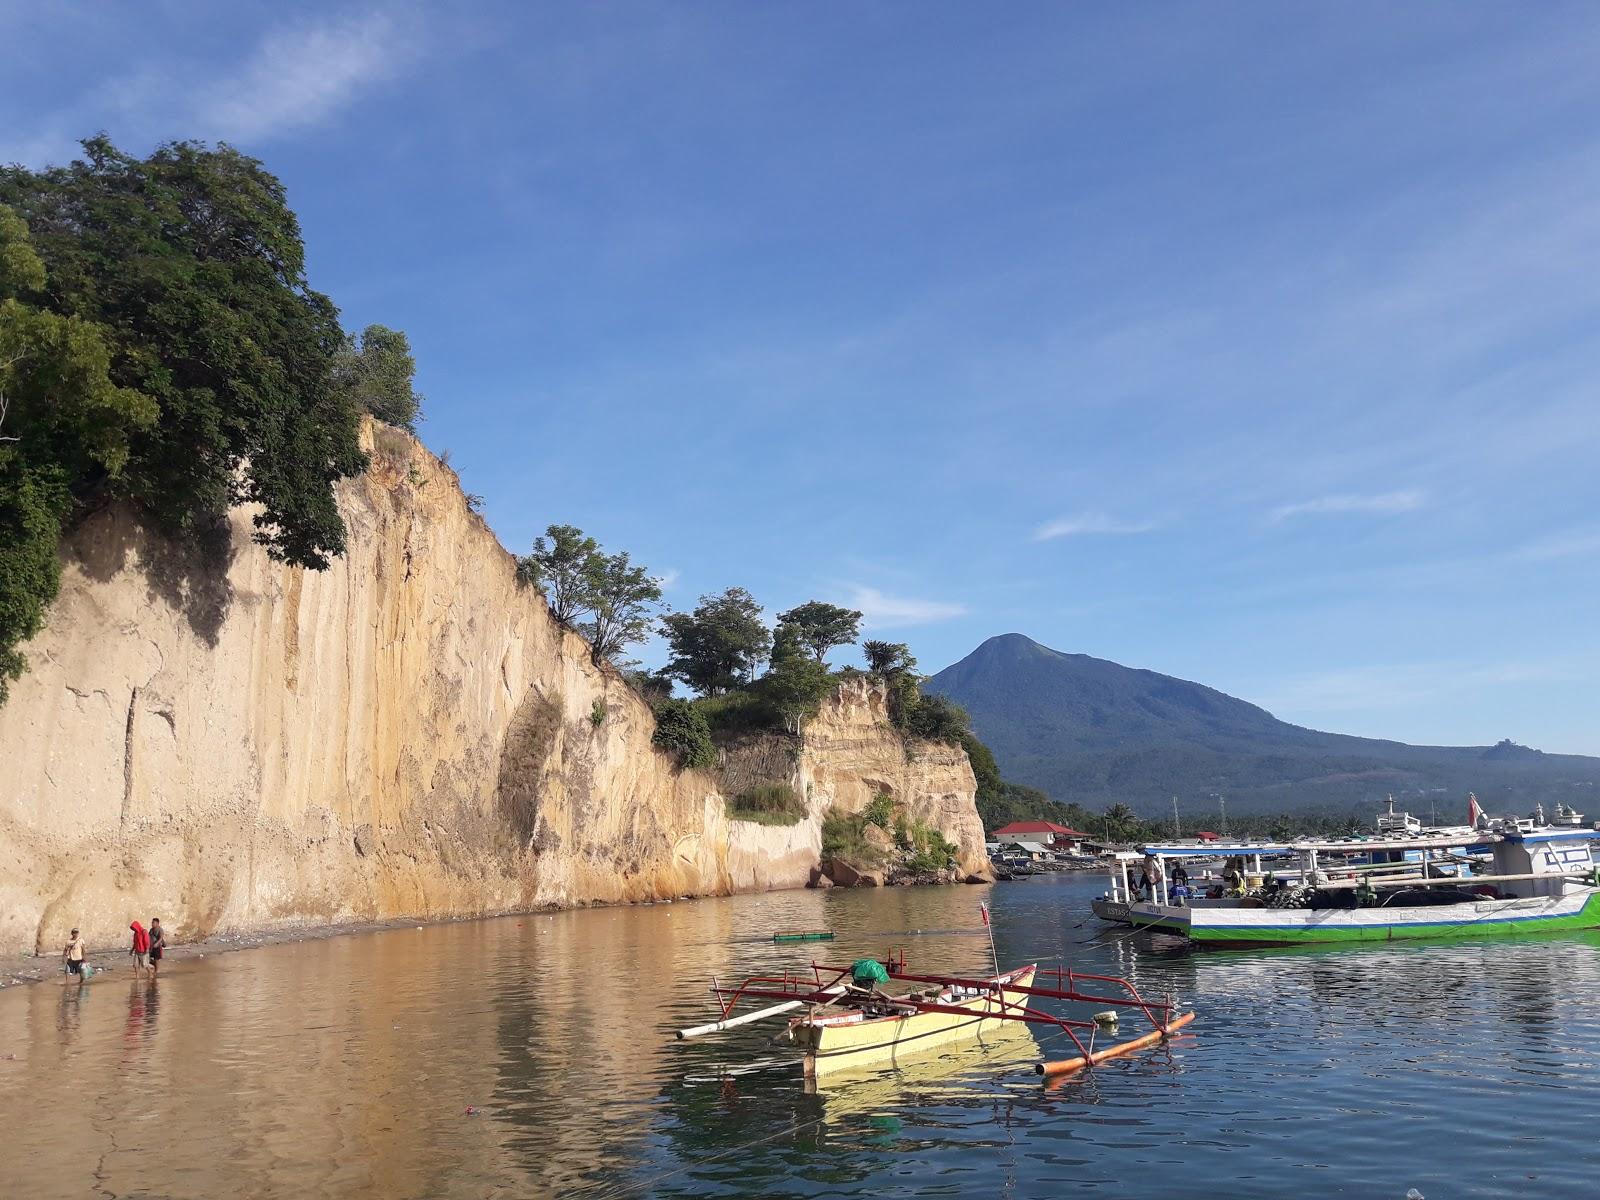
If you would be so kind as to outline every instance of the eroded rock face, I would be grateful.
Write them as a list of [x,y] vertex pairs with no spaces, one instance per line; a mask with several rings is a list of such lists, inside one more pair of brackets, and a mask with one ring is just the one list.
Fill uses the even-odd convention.
[[[893,757],[871,734],[870,694],[834,705],[808,732],[796,775],[812,785],[814,818],[788,828],[728,822],[712,777],[678,770],[652,747],[650,709],[617,677],[590,664],[586,643],[553,623],[540,597],[517,584],[513,560],[466,504],[453,474],[405,434],[368,427],[373,469],[339,488],[349,552],[322,573],[281,566],[251,542],[248,510],[182,549],[115,509],[88,520],[64,548],[64,583],[45,632],[25,649],[32,667],[0,712],[0,951],[50,950],[78,925],[92,945],[120,944],[130,919],[157,916],[180,939],[306,923],[484,914],[529,908],[803,886],[820,858],[819,818],[829,803],[853,804]],[[938,748],[896,777],[951,839],[983,849],[964,754]]]

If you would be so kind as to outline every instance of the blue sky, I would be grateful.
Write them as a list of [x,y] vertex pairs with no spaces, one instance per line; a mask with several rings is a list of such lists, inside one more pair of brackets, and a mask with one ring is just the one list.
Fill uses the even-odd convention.
[[313,284],[340,303],[349,328],[376,321],[406,329],[417,351],[430,446],[447,449],[504,543],[519,551],[550,521],[574,522],[666,575],[674,607],[737,582],[775,610],[816,596],[864,608],[875,635],[908,641],[930,671],[1001,631],[1206,682],[1315,727],[1426,742],[1481,743],[1507,736],[1548,749],[1599,753],[1600,384],[1600,7],[1580,4],[1085,4],[129,5],[0,3],[0,157],[37,165],[70,157],[76,138],[100,129],[137,152],[169,137],[227,138],[283,177],[305,229]]

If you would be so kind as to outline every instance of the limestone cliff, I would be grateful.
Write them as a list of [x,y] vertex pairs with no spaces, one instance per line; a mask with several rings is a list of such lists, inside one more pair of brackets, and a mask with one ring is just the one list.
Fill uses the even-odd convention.
[[985,870],[970,769],[959,749],[906,746],[882,719],[882,696],[865,684],[850,687],[806,730],[795,781],[811,795],[813,817],[792,828],[729,822],[712,776],[681,770],[651,746],[651,711],[614,673],[592,667],[583,640],[557,626],[536,593],[517,584],[513,559],[467,506],[454,475],[408,436],[382,427],[367,431],[372,470],[339,486],[349,552],[322,573],[276,565],[250,539],[250,513],[239,510],[210,535],[183,547],[144,528],[126,509],[101,512],[81,526],[63,548],[64,582],[44,633],[25,648],[32,666],[0,713],[0,950],[53,948],[75,924],[94,945],[120,942],[130,918],[157,914],[183,938],[304,923],[483,914],[536,907],[800,886],[819,857],[818,821],[831,803],[856,808],[885,786],[961,846],[967,871]]

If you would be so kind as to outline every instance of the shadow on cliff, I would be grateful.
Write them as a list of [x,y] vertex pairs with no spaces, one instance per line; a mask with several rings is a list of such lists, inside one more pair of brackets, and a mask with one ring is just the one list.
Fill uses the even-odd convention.
[[559,835],[547,827],[540,829],[540,794],[547,763],[554,749],[561,722],[562,706],[559,695],[546,695],[533,687],[523,698],[507,727],[501,750],[496,793],[497,805],[502,819],[515,835],[519,846],[542,852],[559,848]]
[[105,583],[131,565],[143,574],[150,603],[163,603],[182,613],[194,634],[214,648],[235,595],[228,574],[235,556],[232,526],[225,517],[201,520],[181,533],[169,534],[145,522],[130,510],[119,507],[94,514],[74,531],[64,545],[64,553],[94,581]]

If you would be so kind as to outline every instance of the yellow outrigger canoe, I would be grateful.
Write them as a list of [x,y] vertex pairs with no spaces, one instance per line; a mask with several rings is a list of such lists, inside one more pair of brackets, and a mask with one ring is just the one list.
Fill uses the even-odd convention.
[[854,1001],[859,1007],[820,1006],[790,1022],[788,1036],[805,1051],[804,1073],[810,1079],[836,1071],[870,1066],[897,1065],[904,1059],[959,1042],[998,1037],[1027,1028],[1016,1020],[987,1014],[1021,1010],[1026,1004],[1028,992],[1007,990],[1009,985],[1031,988],[1037,967],[1031,964],[985,980],[995,992],[953,985],[904,997],[873,997]]
[[[803,1069],[808,1080],[859,1068],[895,1067],[906,1059],[961,1042],[997,1039],[1038,1024],[1065,1035],[1078,1053],[1074,1058],[1035,1064],[1041,1075],[1068,1074],[1167,1040],[1194,1016],[1178,1012],[1174,1001],[1146,1001],[1128,979],[1031,964],[984,978],[909,973],[903,956],[863,960],[846,967],[811,963],[810,976],[751,976],[733,988],[711,984],[719,1003],[719,1020],[676,1032],[681,1040],[804,1009],[790,1020],[785,1035],[804,1050]],[[1150,1023],[1150,1033],[1095,1050],[1095,1035],[1103,1018],[1114,1028],[1116,1008],[1132,1009]],[[1111,1005],[1113,1010],[1087,1020],[1061,1016],[1036,1006],[1042,1000]],[[733,1016],[735,1005],[748,998],[779,1001],[764,1009]],[[891,996],[877,986],[891,981],[920,985],[921,989]],[[1112,984],[1121,991],[1110,995],[1081,990],[1081,984]]]

